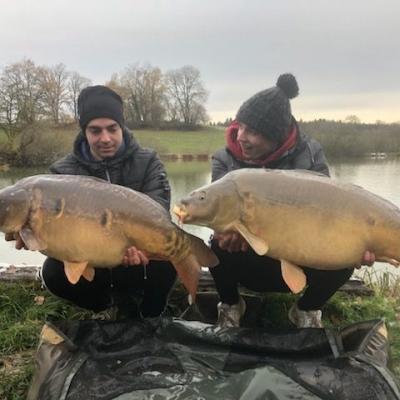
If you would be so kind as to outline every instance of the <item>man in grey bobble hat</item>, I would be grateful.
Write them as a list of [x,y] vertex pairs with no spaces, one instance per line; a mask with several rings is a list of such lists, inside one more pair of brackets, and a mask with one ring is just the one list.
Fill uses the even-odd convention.
[[[302,132],[291,112],[290,100],[298,95],[299,89],[296,79],[292,74],[282,74],[275,85],[252,96],[241,105],[237,113],[236,120],[226,129],[226,147],[216,152],[212,159],[212,181],[217,180],[230,171],[242,168],[304,169],[318,172],[329,176],[328,164],[320,144]],[[246,303],[239,293],[239,286],[258,292],[290,292],[282,277],[280,261],[266,256],[257,255],[238,232],[214,232],[211,242],[211,246],[220,261],[219,265],[210,270],[215,282],[220,299],[218,306],[218,319],[217,324],[221,327],[236,327],[240,325],[240,321],[245,312]],[[299,328],[314,327],[322,327],[322,314],[320,310],[329,299],[352,275],[353,268],[333,271],[314,270],[303,267],[307,280],[307,287],[302,296],[294,303],[289,312],[289,320]],[[362,262],[371,265],[374,261],[374,255],[367,251]]]
[[296,97],[299,91],[297,83],[293,76],[289,74],[280,75],[276,86],[262,91],[254,95],[242,104],[237,113],[237,120],[247,125],[252,129],[260,133],[269,139],[281,143],[285,139],[292,121],[291,107],[289,99]]

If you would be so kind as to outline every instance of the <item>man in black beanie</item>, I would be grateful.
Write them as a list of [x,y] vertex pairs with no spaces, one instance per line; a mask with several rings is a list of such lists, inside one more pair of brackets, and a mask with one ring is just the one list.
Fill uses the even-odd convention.
[[[299,89],[295,77],[289,73],[279,76],[276,86],[257,93],[242,104],[237,113],[236,120],[226,129],[226,147],[216,152],[212,159],[212,181],[217,180],[230,171],[242,168],[300,169],[312,170],[329,176],[327,161],[320,145],[300,131],[296,121],[291,113],[290,99],[298,95]],[[280,261],[266,256],[259,256],[251,249],[243,237],[238,232],[215,232],[211,241],[212,248],[220,261],[219,265],[210,269],[221,301],[218,305],[218,325],[222,327],[238,327],[246,308],[245,300],[238,294],[240,285],[257,292],[289,292],[290,290],[282,278]],[[321,308],[328,300],[352,275],[353,268],[331,271],[327,271],[303,268],[307,278],[307,287],[302,296],[292,307],[289,312],[289,319],[298,327],[322,327]],[[364,257],[364,263],[371,265],[374,261],[374,255],[367,251]]]
[[[170,187],[164,167],[154,150],[141,148],[124,124],[123,102],[120,96],[108,87],[98,85],[84,88],[78,97],[79,124],[81,128],[74,143],[73,152],[53,164],[50,168],[51,173],[94,176],[112,183],[128,187],[146,194],[162,205],[168,212],[170,204]],[[42,270],[42,278],[45,285],[56,296],[69,300],[79,306],[92,310],[104,319],[114,319],[116,309],[126,308],[127,302],[131,301],[130,294],[139,292],[143,295],[139,312],[144,319],[158,317],[165,309],[168,295],[176,279],[176,271],[170,262],[162,261],[148,260],[145,254],[135,247],[131,247],[126,252],[120,266],[113,269],[96,269],[94,280],[90,282],[82,277],[76,285],[71,285],[65,275],[62,261],[49,258],[45,260]]]

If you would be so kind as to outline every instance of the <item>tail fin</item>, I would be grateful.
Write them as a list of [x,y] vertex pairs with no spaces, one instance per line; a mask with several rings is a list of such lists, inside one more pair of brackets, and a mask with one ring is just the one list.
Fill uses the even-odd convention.
[[219,264],[219,260],[213,251],[205,244],[203,240],[193,235],[189,234],[191,253],[194,254],[199,263],[201,267],[211,268]]
[[190,244],[190,254],[186,257],[178,262],[173,262],[174,266],[177,271],[179,277],[183,284],[189,292],[192,298],[192,301],[195,301],[198,283],[201,267],[208,267],[210,268],[215,266],[220,262],[212,250],[199,238],[189,234]]

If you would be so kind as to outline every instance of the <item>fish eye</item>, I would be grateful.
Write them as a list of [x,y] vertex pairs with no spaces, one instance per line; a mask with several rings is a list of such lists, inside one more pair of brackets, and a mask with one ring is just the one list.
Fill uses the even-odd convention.
[[205,200],[206,198],[206,193],[204,192],[200,192],[198,196],[198,199],[201,200]]

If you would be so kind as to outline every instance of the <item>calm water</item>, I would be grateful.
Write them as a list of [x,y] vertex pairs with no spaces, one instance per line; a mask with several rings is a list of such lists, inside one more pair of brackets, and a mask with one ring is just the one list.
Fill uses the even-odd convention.
[[[334,162],[330,163],[332,176],[342,181],[357,184],[391,201],[400,207],[400,188],[398,175],[400,171],[400,159],[364,159],[358,160]],[[172,205],[192,190],[205,184],[210,181],[210,164],[206,162],[167,162],[166,166],[172,187]],[[29,264],[40,264],[45,257],[37,252],[32,252],[23,250],[17,251],[0,236],[0,263]],[[16,169],[5,172],[0,172],[0,188],[4,187],[13,183],[25,176],[47,172],[43,169]],[[211,231],[206,228],[185,225],[185,229],[207,241]],[[399,271],[385,264],[377,263],[376,268],[393,271],[400,275]]]

